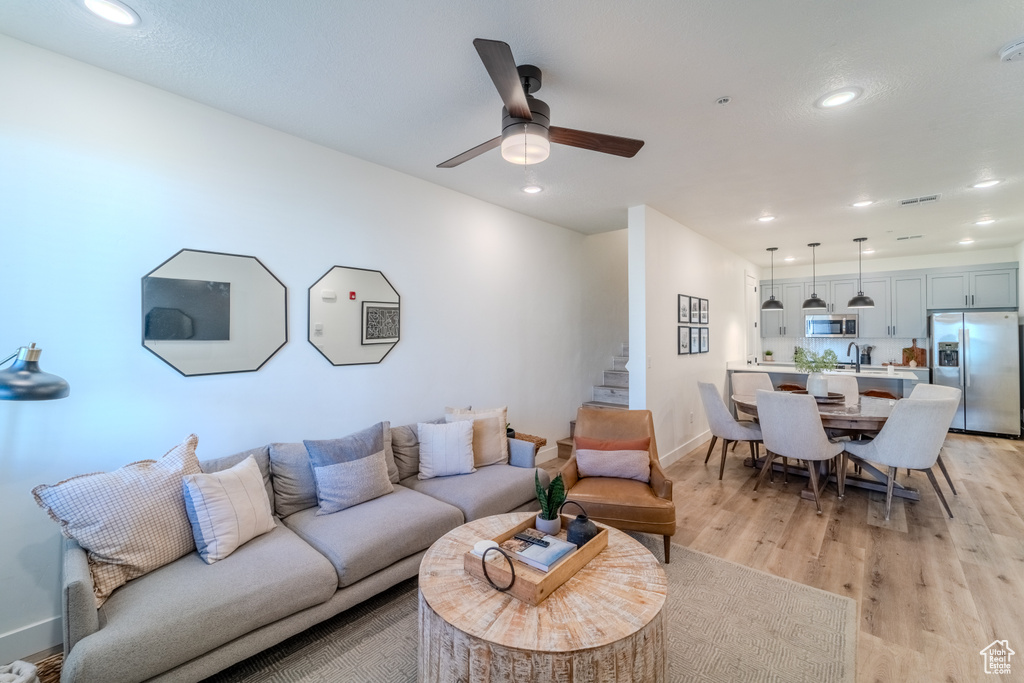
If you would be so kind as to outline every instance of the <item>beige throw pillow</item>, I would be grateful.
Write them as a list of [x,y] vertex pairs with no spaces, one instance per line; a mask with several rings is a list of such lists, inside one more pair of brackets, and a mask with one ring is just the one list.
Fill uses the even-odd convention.
[[476,420],[490,418],[497,418],[499,426],[497,436],[501,444],[500,457],[492,460],[489,455],[485,454],[486,464],[507,463],[509,458],[508,447],[508,441],[506,429],[507,421],[507,406],[502,408],[476,410],[453,408],[446,408],[445,413],[446,421],[450,422],[456,419],[469,419]]
[[444,424],[418,423],[417,428],[419,439],[419,480],[474,472],[473,437],[473,423],[467,420]]
[[186,555],[195,549],[191,527],[184,504],[182,482],[185,475],[202,473],[196,455],[197,437],[193,434],[158,460],[145,460],[132,463],[112,472],[81,475],[53,485],[39,485],[31,491],[36,500],[61,527],[62,533],[75,541],[86,551],[93,580],[97,607],[119,586]]
[[469,415],[454,415],[448,414],[445,422],[471,421],[473,425],[473,442],[474,464],[477,467],[485,466],[498,463],[507,462],[507,458],[502,457],[502,438],[505,432],[505,426],[497,417],[475,418]]

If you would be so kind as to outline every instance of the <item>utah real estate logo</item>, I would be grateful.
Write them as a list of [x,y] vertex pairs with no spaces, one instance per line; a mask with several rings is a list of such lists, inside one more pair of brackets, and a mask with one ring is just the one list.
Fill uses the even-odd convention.
[[1010,648],[1007,640],[996,640],[980,651],[980,653],[985,659],[984,670],[985,674],[1007,675],[1011,673],[1010,657],[1016,653]]

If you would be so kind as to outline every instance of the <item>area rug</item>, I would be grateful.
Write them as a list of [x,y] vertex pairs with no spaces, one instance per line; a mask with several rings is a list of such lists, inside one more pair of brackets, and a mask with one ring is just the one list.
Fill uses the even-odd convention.
[[[671,564],[665,566],[669,587],[667,603],[668,637],[668,681],[785,681],[815,683],[854,681],[857,630],[856,605],[852,599],[816,589],[673,544]],[[410,579],[355,607],[208,679],[205,683],[411,683],[417,679],[417,580]],[[660,558],[662,554],[661,538],[635,535]]]

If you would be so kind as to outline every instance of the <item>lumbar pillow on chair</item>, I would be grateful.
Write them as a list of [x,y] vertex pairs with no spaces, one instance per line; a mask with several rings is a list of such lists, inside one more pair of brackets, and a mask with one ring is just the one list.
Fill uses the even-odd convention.
[[605,450],[581,449],[577,447],[576,454],[578,472],[580,477],[606,477],[638,480],[646,483],[650,481],[650,473],[651,469],[649,452],[645,450]]

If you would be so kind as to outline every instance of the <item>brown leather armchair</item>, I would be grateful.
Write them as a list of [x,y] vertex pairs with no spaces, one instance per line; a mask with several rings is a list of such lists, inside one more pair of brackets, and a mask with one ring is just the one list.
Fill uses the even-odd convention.
[[570,458],[561,470],[567,493],[567,500],[576,501],[586,509],[588,517],[618,529],[663,535],[665,562],[670,560],[670,539],[676,530],[675,506],[672,500],[672,480],[666,477],[659,461],[652,415],[649,410],[620,410],[580,407],[574,435],[609,441],[623,441],[650,437],[649,453],[651,464],[650,483],[629,479],[602,477],[579,477],[577,466],[575,441]]

